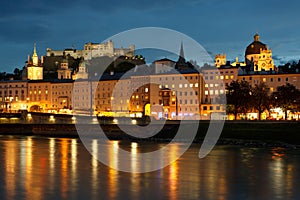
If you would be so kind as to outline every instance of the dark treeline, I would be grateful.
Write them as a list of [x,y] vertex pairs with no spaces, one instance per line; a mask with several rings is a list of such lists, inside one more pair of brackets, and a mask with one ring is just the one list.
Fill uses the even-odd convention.
[[284,85],[277,87],[277,90],[273,92],[270,92],[270,88],[264,83],[256,84],[253,88],[249,83],[245,81],[233,81],[226,87],[227,109],[227,114],[233,114],[236,120],[238,114],[241,113],[246,115],[247,112],[257,112],[259,121],[261,118],[261,114],[265,111],[269,111],[273,108],[281,108],[285,114],[285,119],[287,119],[287,111],[300,111],[300,92],[294,85],[287,83]]

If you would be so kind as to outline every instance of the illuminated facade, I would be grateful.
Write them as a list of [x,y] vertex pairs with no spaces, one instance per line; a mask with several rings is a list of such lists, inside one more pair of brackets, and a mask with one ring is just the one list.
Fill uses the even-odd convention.
[[252,65],[253,69],[253,71],[274,71],[275,69],[274,63],[272,57],[272,50],[267,47],[267,45],[261,42],[260,41],[260,36],[257,34],[254,35],[254,40],[251,44],[250,43],[246,49],[245,54],[245,59],[247,64]]
[[43,56],[40,62],[40,60],[39,60],[36,49],[36,43],[34,46],[34,52],[32,56],[32,60],[28,55],[28,59],[26,67],[27,73],[27,79],[30,80],[43,80],[43,65],[42,67],[43,61]]
[[27,110],[28,106],[27,105],[27,89],[28,85],[27,81],[9,80],[11,81],[1,81],[0,84],[0,110],[3,112],[15,112],[19,110]]
[[58,70],[57,69],[58,79],[70,79],[72,78],[71,73],[72,75],[72,71],[69,67],[68,61],[67,59],[63,59]]
[[131,45],[127,48],[115,48],[114,45],[113,41],[110,40],[104,43],[92,43],[90,42],[85,44],[83,50],[72,49],[58,50],[53,50],[49,48],[47,48],[47,56],[61,56],[68,55],[73,57],[74,58],[79,58],[83,57],[86,60],[90,60],[90,59],[99,57],[104,56],[112,57],[117,56],[124,56],[133,57],[134,55],[135,49],[135,45]]

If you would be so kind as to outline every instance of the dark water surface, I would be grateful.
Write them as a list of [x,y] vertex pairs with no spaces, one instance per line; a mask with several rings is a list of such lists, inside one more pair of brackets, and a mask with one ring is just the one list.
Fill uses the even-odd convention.
[[[199,145],[194,143],[179,160],[160,170],[147,173],[129,173],[117,171],[104,165],[93,158],[78,139],[0,136],[0,199],[26,199],[30,200],[49,199],[169,199],[280,199],[300,199],[300,150],[279,148],[247,148],[235,146],[216,146],[212,152],[204,159],[198,159]],[[142,149],[146,151],[156,150],[165,144],[161,143],[138,143],[133,145],[129,142],[110,141],[100,145],[106,145],[112,163],[118,165],[119,156],[112,146],[117,145],[130,152],[135,153]],[[172,157],[181,147],[181,143],[172,146],[168,156]],[[99,141],[93,140],[90,145],[97,147]],[[138,166],[133,163],[132,167]]]

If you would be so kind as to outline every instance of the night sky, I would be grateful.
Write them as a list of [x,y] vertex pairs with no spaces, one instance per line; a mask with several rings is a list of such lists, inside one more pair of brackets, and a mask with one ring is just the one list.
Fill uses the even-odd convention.
[[12,72],[15,67],[23,67],[28,55],[33,53],[33,43],[37,42],[38,56],[45,54],[47,47],[54,49],[61,49],[70,48],[73,44],[76,49],[82,49],[85,42],[101,42],[107,38],[118,33],[129,29],[143,27],[162,27],[172,29],[183,33],[198,41],[210,54],[226,53],[229,60],[233,60],[237,55],[242,61],[246,46],[251,43],[256,32],[260,34],[262,42],[266,43],[273,51],[273,57],[277,65],[291,59],[300,60],[300,1],[268,0],[264,1],[254,0],[250,1],[230,0],[225,1],[217,0],[162,0],[158,1],[140,0],[129,1],[121,0],[109,0],[105,1],[97,0],[30,0],[24,1],[17,0],[13,1],[0,1],[0,16],[1,66],[0,71]]

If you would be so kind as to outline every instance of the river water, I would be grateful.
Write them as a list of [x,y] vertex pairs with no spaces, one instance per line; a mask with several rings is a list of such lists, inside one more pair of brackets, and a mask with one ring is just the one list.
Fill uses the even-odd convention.
[[[208,156],[202,159],[198,159],[200,144],[193,144],[184,154],[181,158],[161,170],[145,173],[133,173],[121,172],[106,166],[90,155],[79,139],[34,137],[0,136],[0,199],[26,199],[30,200],[49,199],[172,199],[239,199],[300,199],[300,150],[295,149],[273,148],[254,148],[234,146],[216,146]],[[161,143],[135,143],[111,141],[101,144],[111,150],[116,144],[133,153],[132,148],[149,151],[158,149],[165,144]],[[181,147],[181,143],[173,144],[169,152],[171,157]],[[115,151],[109,151],[113,163],[118,163],[119,158]],[[92,145],[98,141],[90,141]]]

